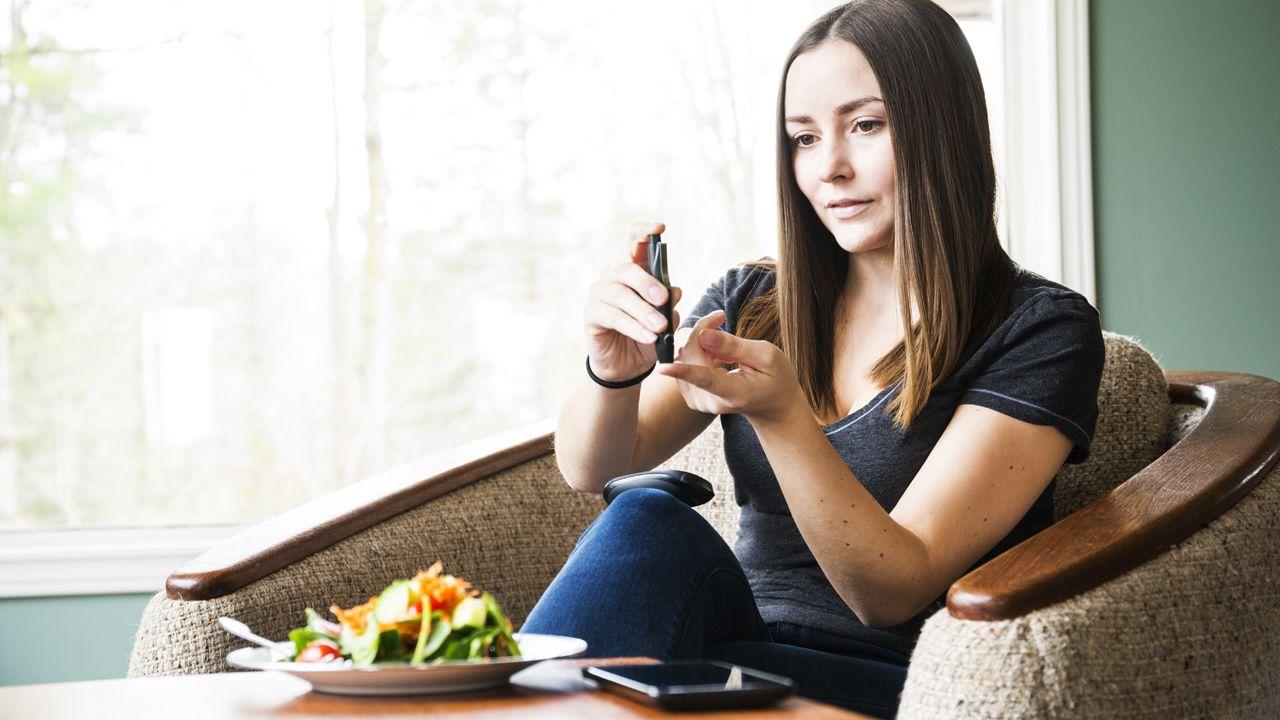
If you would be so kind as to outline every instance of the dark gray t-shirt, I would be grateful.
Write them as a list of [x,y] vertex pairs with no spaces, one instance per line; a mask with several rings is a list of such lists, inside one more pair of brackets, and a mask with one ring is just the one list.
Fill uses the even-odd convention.
[[[1105,353],[1098,313],[1081,294],[1032,273],[1021,271],[1001,324],[948,378],[932,391],[925,407],[904,432],[896,429],[886,408],[897,386],[891,384],[863,407],[821,429],[855,476],[886,511],[891,511],[925,461],[960,403],[979,405],[1034,424],[1055,426],[1075,443],[1066,462],[1079,463],[1087,459],[1098,413],[1097,398]],[[741,509],[736,555],[743,567],[765,622],[789,623],[866,641],[909,655],[925,619],[945,604],[945,594],[907,623],[877,630],[863,625],[831,586],[800,534],[752,425],[740,414],[721,415],[726,463],[734,479],[736,500]],[[720,330],[735,332],[739,310],[749,299],[773,287],[774,272],[740,265],[712,284],[681,325],[688,328],[712,310],[723,309],[727,316]],[[1011,532],[974,566],[981,564],[1052,523],[1053,482]]]

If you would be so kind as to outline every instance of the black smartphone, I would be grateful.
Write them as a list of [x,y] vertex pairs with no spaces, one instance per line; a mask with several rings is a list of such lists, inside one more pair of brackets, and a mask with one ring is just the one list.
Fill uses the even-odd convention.
[[794,682],[789,678],[714,660],[691,660],[666,663],[621,665],[584,668],[583,675],[598,682],[603,690],[669,710],[700,710],[762,707],[774,703],[794,693]]
[[671,285],[667,270],[667,245],[662,240],[660,234],[649,234],[647,262],[649,274],[658,280],[667,290],[667,298],[663,304],[655,307],[664,317],[667,323],[665,331],[656,334],[655,349],[659,363],[674,363],[674,333],[672,307]]

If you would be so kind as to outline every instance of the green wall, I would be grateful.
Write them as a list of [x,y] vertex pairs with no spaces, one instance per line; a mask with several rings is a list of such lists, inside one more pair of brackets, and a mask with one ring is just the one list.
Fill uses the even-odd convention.
[[[1275,0],[1093,0],[1090,11],[1093,150],[1099,304],[1105,329],[1138,337],[1167,368],[1247,371],[1280,379],[1280,145],[1280,3]],[[6,649],[0,653],[0,685],[123,677],[139,617],[149,596],[138,595],[0,600],[0,628],[4,628]]]
[[1280,379],[1280,150],[1280,3],[1275,0],[1093,0],[1090,4],[1093,159],[1098,301],[1104,329],[1137,337],[1167,369],[1244,371]]
[[0,685],[26,684],[125,677],[134,635],[142,613],[151,595],[147,594],[112,595],[6,599],[0,600],[0,626],[4,633],[3,648],[0,652]]

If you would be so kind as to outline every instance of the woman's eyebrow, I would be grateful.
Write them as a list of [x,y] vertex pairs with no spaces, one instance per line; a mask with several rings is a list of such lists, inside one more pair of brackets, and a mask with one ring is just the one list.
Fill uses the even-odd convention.
[[[834,112],[833,117],[840,117],[854,111],[863,105],[873,102],[882,102],[881,98],[873,96],[867,96],[855,100],[849,101],[838,106]],[[784,122],[791,123],[813,123],[813,118],[806,115],[787,116]]]

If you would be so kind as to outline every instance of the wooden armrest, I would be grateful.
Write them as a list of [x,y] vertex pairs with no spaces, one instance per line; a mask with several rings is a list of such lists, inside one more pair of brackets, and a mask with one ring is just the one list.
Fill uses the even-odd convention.
[[366,479],[313,500],[283,514],[246,529],[184,565],[166,580],[166,595],[172,599],[206,600],[226,595],[276,571],[396,515],[472,483],[552,452],[554,417],[472,442]]
[[947,605],[952,618],[973,620],[1009,620],[1067,599],[1098,586],[1151,559],[1209,523],[1247,494],[1271,469],[1280,457],[1280,382],[1244,373],[1204,372],[1167,372],[1171,402],[1201,405],[1206,411],[1197,426],[1159,458],[1104,496],[962,577],[948,590]]

